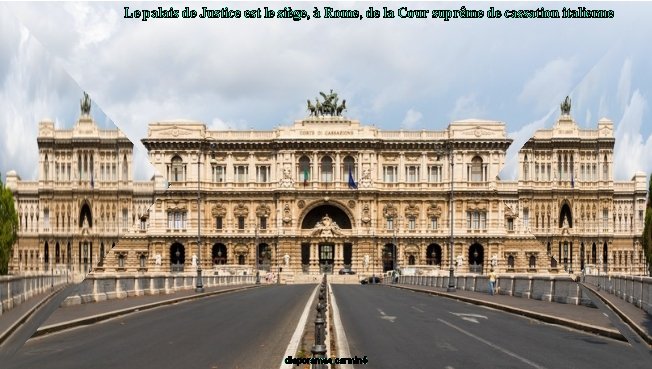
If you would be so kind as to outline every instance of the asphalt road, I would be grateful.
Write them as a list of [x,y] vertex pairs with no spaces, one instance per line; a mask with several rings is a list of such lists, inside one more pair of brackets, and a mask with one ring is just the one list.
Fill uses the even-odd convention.
[[472,368],[533,368],[537,369],[570,368],[592,369],[601,368],[650,368],[651,355],[642,355],[626,343],[579,332],[494,310],[439,297],[381,286],[365,285],[332,285],[349,345],[351,355],[366,356],[369,361],[365,368],[436,368],[449,369]]
[[7,362],[2,363],[2,368],[52,368],[205,368],[214,369],[233,368],[278,368],[305,305],[315,285],[291,285],[287,286],[274,286],[231,293],[153,309],[89,326],[30,340]]

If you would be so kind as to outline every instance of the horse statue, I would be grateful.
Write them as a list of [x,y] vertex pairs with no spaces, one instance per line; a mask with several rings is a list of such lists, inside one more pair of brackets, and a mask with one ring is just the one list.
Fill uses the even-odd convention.
[[317,116],[317,111],[316,107],[312,105],[311,101],[308,98],[307,103],[307,110],[308,110],[310,114],[308,115],[313,116]]
[[341,115],[344,110],[346,110],[346,101],[344,98],[341,105],[337,107],[336,111],[336,115],[339,116]]

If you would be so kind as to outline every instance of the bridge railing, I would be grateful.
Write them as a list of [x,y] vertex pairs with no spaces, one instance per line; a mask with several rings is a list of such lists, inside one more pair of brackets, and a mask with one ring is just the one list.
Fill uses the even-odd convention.
[[652,314],[652,277],[621,275],[586,275],[584,278],[585,283],[589,284],[613,294],[630,303],[646,311],[647,313]]
[[[90,303],[112,299],[146,295],[169,294],[182,290],[195,289],[197,275],[190,272],[184,273],[168,273],[134,274],[105,273],[89,275],[80,285],[77,294],[67,297],[62,305],[74,305],[86,303]],[[228,285],[242,285],[255,284],[256,280],[255,275],[235,275],[229,276],[203,275],[202,280],[204,288]]]
[[66,284],[73,277],[65,271],[58,270],[46,273],[31,273],[16,275],[0,276],[0,315],[7,311],[24,302],[30,298],[43,292],[50,291],[53,287],[57,287]]
[[[584,296],[580,287],[571,276],[562,275],[552,276],[540,275],[508,275],[500,274],[496,281],[496,289],[495,293],[505,295],[562,303],[592,306],[590,298]],[[457,289],[483,293],[489,293],[489,279],[488,275],[466,274],[454,276],[454,284]],[[446,290],[450,276],[399,276],[399,283],[411,285],[441,288]]]

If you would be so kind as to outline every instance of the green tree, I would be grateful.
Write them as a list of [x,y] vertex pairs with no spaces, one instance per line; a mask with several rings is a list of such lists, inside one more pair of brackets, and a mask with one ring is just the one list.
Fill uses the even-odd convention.
[[643,247],[648,265],[648,272],[651,277],[652,275],[652,174],[651,174],[649,183],[648,196],[646,208],[645,219],[645,224],[643,233],[642,238]]
[[0,275],[4,275],[8,273],[8,266],[12,253],[12,248],[17,238],[18,220],[17,214],[14,205],[13,195],[10,189],[5,187],[0,177]]

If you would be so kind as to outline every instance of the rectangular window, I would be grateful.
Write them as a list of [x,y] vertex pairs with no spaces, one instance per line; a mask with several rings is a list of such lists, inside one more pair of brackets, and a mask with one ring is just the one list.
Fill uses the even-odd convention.
[[240,230],[244,230],[245,228],[245,217],[238,217],[238,229]]
[[643,214],[644,214],[643,210],[639,210],[639,223],[643,223]]
[[429,166],[429,171],[428,176],[430,184],[431,183],[437,183],[442,181],[442,168],[441,164],[436,166]]
[[507,221],[507,227],[508,231],[513,231],[514,229],[514,222],[513,218],[508,218]]
[[168,228],[171,229],[185,229],[186,225],[186,213],[184,212],[169,212],[168,215]]
[[267,218],[265,217],[260,217],[259,220],[259,227],[262,231],[263,230],[267,229]]
[[430,219],[431,223],[431,229],[436,230],[438,227],[438,218],[434,217]]
[[551,179],[551,164],[548,164],[547,167],[547,180],[550,181]]
[[140,230],[146,230],[146,226],[147,224],[146,217],[145,219],[144,217],[140,219]]
[[479,229],[480,227],[480,214],[478,211],[474,211],[476,212],[473,212],[473,229]]
[[606,232],[608,231],[608,209],[603,209],[603,231]]
[[419,182],[419,167],[417,166],[407,166],[406,169],[406,181],[410,183],[414,183]]
[[248,178],[248,166],[241,165],[234,167],[235,181],[239,183],[243,183],[247,182]]
[[416,219],[414,218],[409,218],[408,221],[408,229],[411,230],[415,230],[416,228]]
[[529,229],[529,209],[525,208],[524,210],[523,208],[523,225],[525,230]]
[[217,217],[216,218],[216,229],[218,230],[222,230],[223,228],[223,218],[219,216]]
[[264,165],[260,166],[256,167],[257,174],[256,172],[257,182],[260,183],[266,183],[270,181],[270,174],[271,170],[269,165]]
[[213,182],[219,183],[223,183],[225,180],[226,171],[226,167],[225,166],[217,165],[213,165],[212,168],[212,176]]
[[471,229],[472,223],[472,213],[473,212],[467,211],[467,228],[470,229]]
[[128,227],[128,211],[127,209],[123,209],[122,214],[123,229],[129,228]]
[[396,183],[398,179],[397,178],[397,166],[384,166],[383,169],[383,174],[384,182],[391,183]]
[[45,211],[44,209],[44,227],[46,230],[49,229],[50,226],[49,211],[47,208]]
[[387,218],[387,230],[393,230],[393,219],[391,218]]
[[480,212],[480,229],[486,229],[486,212],[482,211],[484,212]]

